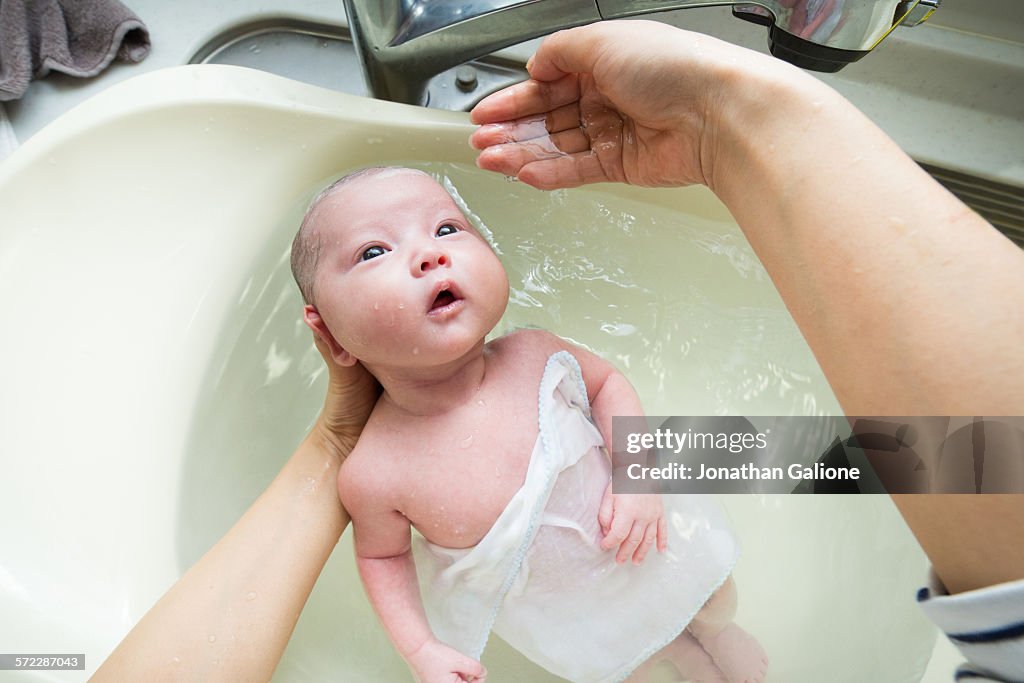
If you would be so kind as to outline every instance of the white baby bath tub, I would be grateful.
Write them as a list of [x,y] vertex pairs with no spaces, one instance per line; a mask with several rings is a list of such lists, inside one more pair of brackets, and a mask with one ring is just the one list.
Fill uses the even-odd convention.
[[[33,673],[33,680],[84,680],[163,592],[232,524],[275,474],[317,413],[323,391],[321,364],[299,319],[299,300],[287,269],[288,246],[305,203],[324,182],[355,166],[402,161],[442,173],[491,233],[511,273],[513,301],[502,327],[537,324],[586,344],[623,366],[653,414],[806,414],[838,412],[836,401],[766,276],[722,206],[704,188],[654,191],[616,187],[546,194],[473,170],[467,116],[355,98],[240,68],[204,66],[163,70],[125,82],[77,108],[31,139],[0,167],[0,358],[0,520],[0,652],[86,653],[86,672]],[[931,653],[935,632],[918,613],[912,594],[924,575],[924,559],[886,497],[731,496],[724,500],[745,552],[735,573],[741,593],[739,622],[761,639],[773,660],[769,681],[918,681]],[[347,533],[314,592],[276,676],[279,681],[390,681],[410,679],[366,604],[356,576]],[[485,659],[495,682],[556,680],[493,640]]]

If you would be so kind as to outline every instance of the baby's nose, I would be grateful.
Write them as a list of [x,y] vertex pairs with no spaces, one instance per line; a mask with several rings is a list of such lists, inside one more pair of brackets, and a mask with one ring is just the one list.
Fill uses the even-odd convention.
[[431,250],[420,255],[414,265],[415,274],[423,274],[440,267],[444,267],[450,264],[450,258],[446,254],[439,250]]

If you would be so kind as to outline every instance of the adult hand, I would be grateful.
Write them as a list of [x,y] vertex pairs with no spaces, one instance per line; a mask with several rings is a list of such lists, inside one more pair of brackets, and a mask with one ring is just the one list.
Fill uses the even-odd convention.
[[558,32],[545,40],[527,66],[531,79],[486,97],[471,111],[471,121],[484,125],[471,136],[471,145],[482,150],[477,163],[482,168],[514,176],[539,189],[573,187],[587,183],[613,181],[648,186],[673,186],[710,182],[715,151],[717,123],[731,84],[751,69],[778,69],[772,59],[707,36],[648,21],[610,21]]
[[322,410],[313,427],[311,435],[316,437],[323,448],[342,460],[351,452],[382,389],[375,379],[359,362],[347,368],[334,362],[325,342],[314,334],[315,345],[326,363],[329,375],[327,392]]

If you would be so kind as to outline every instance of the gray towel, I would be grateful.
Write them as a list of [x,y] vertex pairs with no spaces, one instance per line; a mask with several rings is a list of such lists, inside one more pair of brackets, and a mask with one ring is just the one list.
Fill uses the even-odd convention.
[[143,23],[133,12],[116,0],[0,0],[0,101],[15,100],[22,96],[32,79],[43,77],[52,70],[78,77],[91,77],[105,69],[115,57],[124,61],[139,62],[148,54],[150,46],[148,31]]

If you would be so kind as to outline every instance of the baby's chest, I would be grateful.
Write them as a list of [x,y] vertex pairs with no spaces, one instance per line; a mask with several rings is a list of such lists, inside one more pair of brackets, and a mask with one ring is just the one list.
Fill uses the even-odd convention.
[[536,406],[527,412],[513,405],[485,406],[487,410],[425,430],[416,446],[410,443],[402,474],[405,481],[402,511],[419,531],[433,543],[449,547],[468,547],[474,545],[485,535],[513,495],[522,487],[537,437]]

